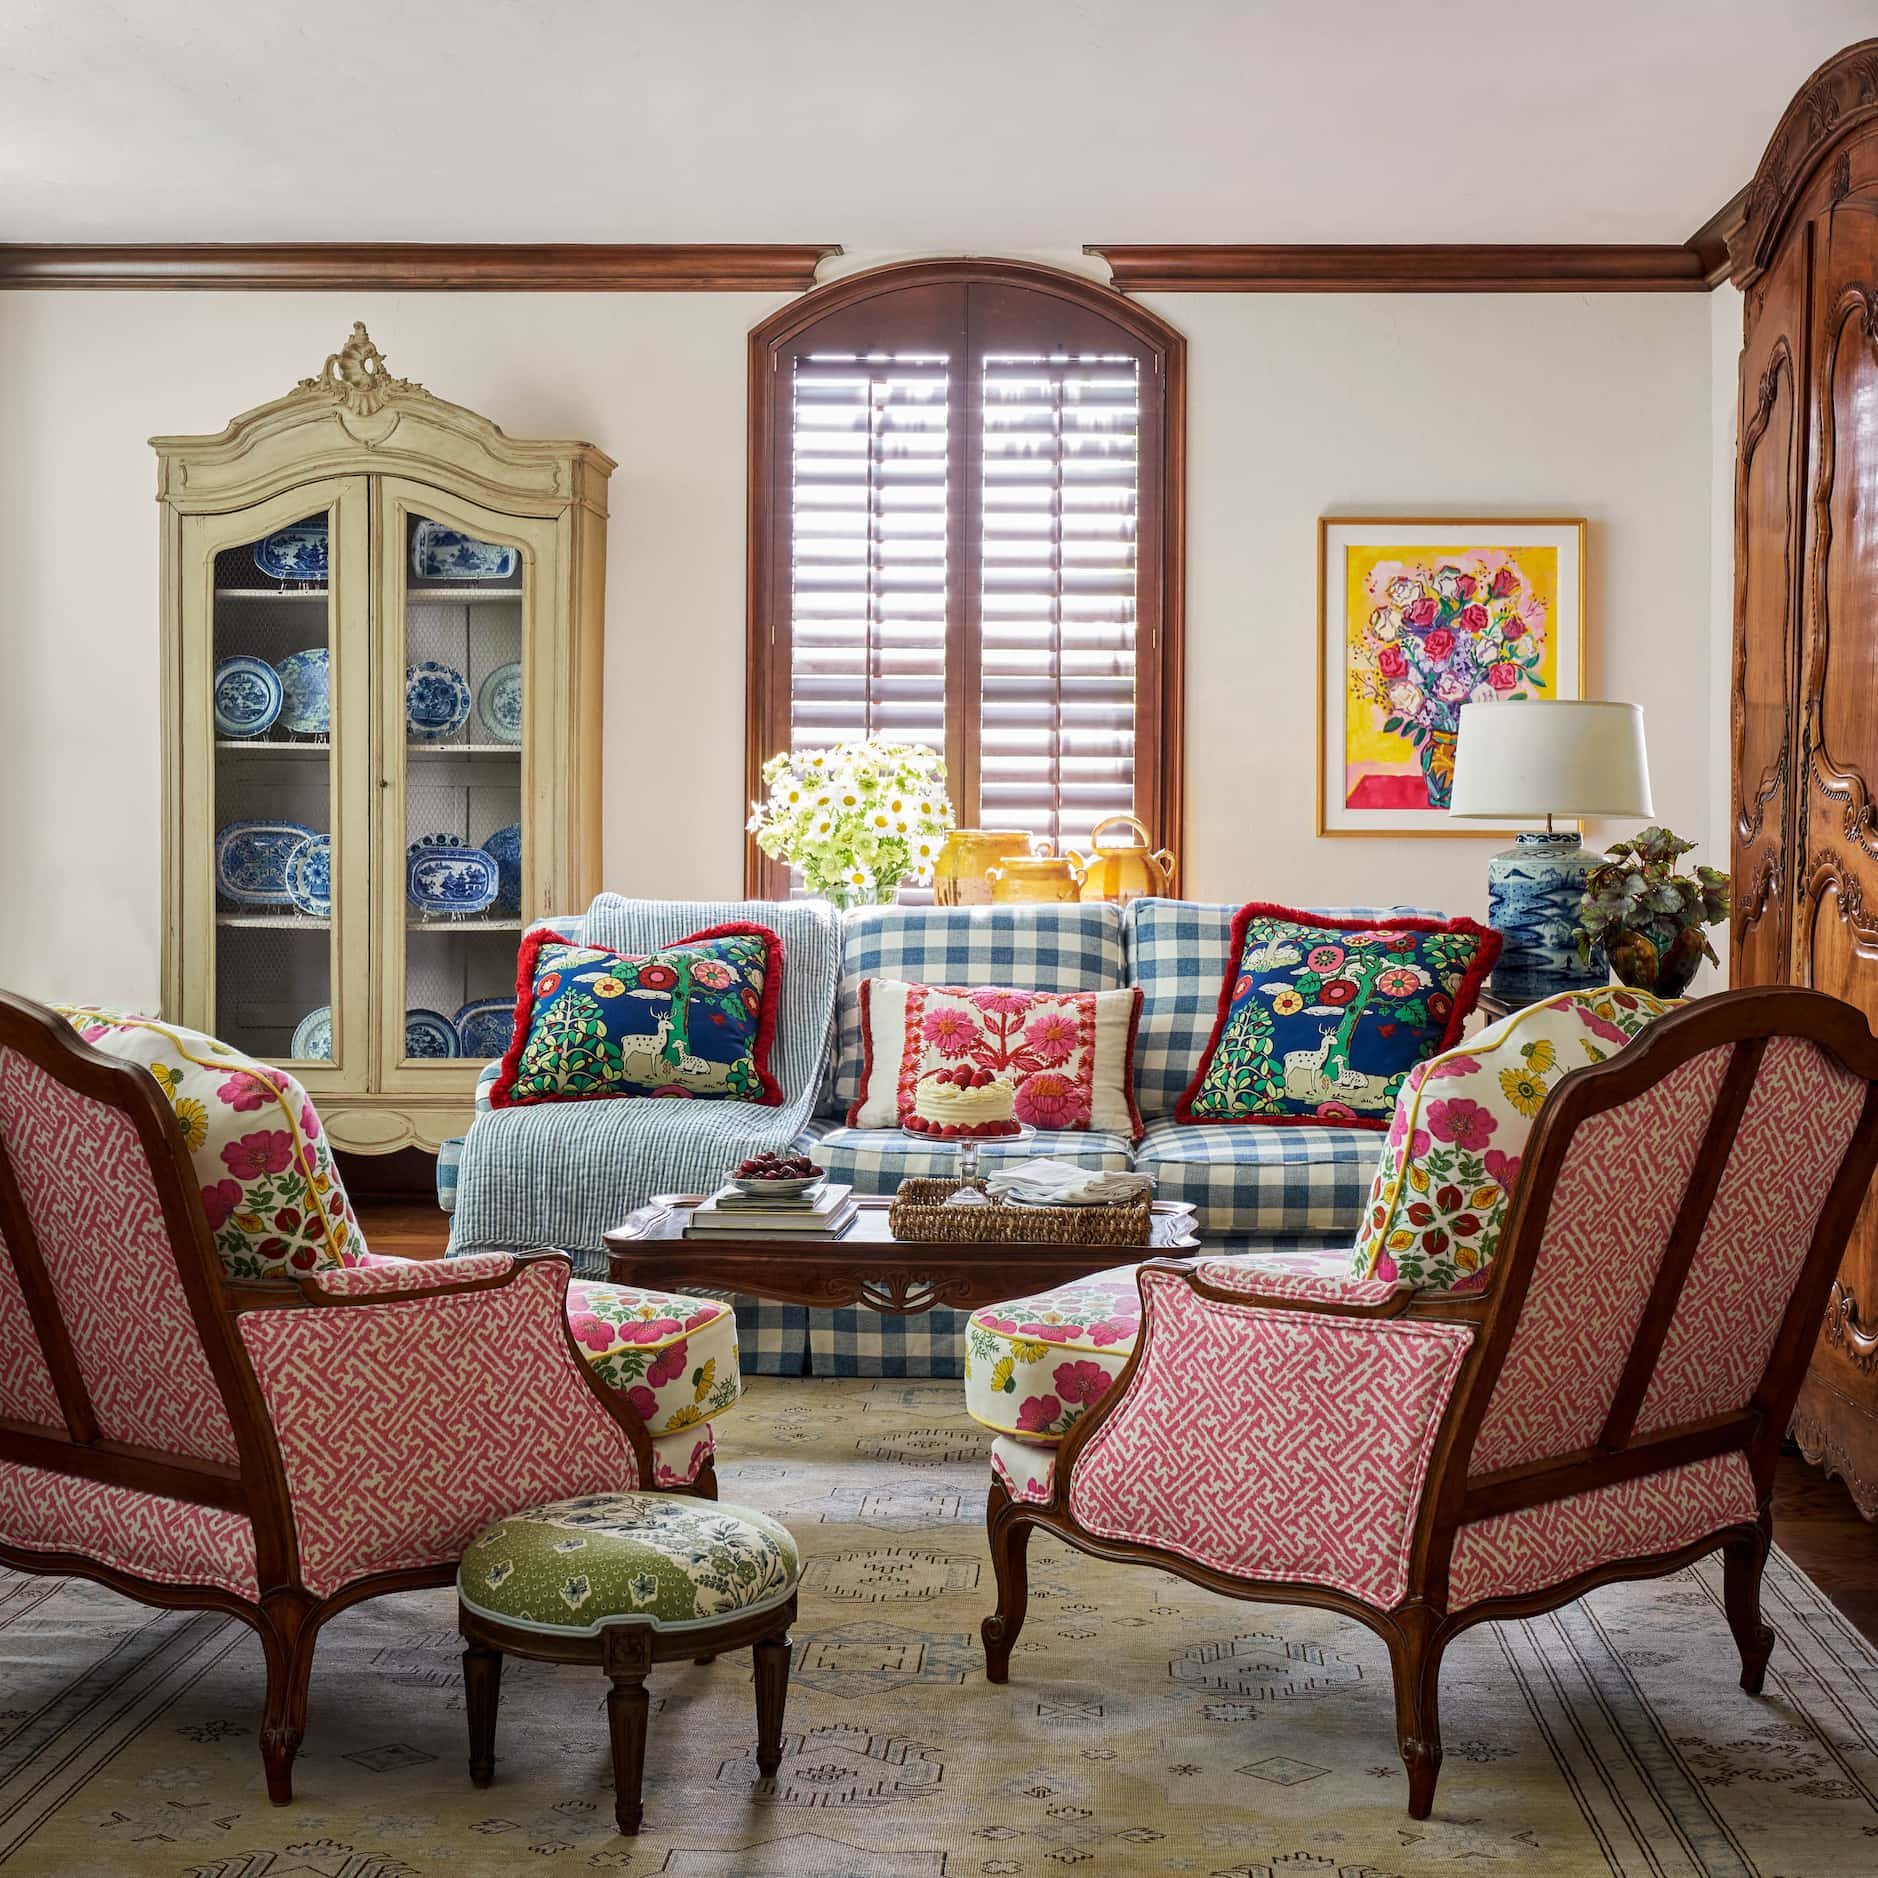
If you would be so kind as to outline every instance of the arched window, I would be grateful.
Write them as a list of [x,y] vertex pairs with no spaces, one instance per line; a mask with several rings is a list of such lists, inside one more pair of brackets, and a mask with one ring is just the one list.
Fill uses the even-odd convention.
[[[752,799],[767,755],[876,731],[942,748],[960,825],[1017,828],[1078,848],[1104,815],[1134,813],[1159,843],[1179,844],[1184,406],[1184,340],[1168,325],[1118,294],[1077,276],[1018,262],[930,261],[875,269],[810,292],[760,325],[750,337],[748,771]],[[746,879],[752,893],[786,894],[787,874],[749,846]]]

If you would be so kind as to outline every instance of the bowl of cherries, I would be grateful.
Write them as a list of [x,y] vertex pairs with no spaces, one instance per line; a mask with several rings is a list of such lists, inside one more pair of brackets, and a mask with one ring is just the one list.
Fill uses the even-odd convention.
[[730,1185],[746,1195],[776,1198],[794,1197],[809,1192],[825,1178],[825,1169],[806,1156],[766,1152],[741,1162],[727,1177]]

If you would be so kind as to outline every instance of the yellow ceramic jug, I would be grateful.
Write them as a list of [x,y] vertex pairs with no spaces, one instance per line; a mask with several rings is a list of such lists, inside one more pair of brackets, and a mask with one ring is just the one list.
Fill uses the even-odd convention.
[[1075,903],[1080,897],[1079,867],[1068,857],[1056,857],[1049,852],[1050,842],[1039,842],[1042,852],[1033,855],[1008,857],[988,871],[992,901],[999,904],[1028,903]]
[[[1166,896],[1171,890],[1176,860],[1170,850],[1150,851],[1148,830],[1132,815],[1116,814],[1097,824],[1091,835],[1091,853],[1086,860],[1072,849],[1067,856],[1082,872],[1081,899],[1123,902],[1142,896]],[[1121,825],[1133,830],[1138,840],[1132,844],[1103,846],[1101,838],[1105,830]]]
[[939,906],[991,904],[992,892],[987,876],[992,867],[1007,858],[1027,856],[1032,851],[1029,833],[1019,830],[954,829],[949,832],[935,863],[934,899]]

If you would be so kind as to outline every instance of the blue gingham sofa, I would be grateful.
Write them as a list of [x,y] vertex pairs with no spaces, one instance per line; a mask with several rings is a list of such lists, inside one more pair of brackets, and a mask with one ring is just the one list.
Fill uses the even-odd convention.
[[[820,903],[631,902],[603,894],[583,917],[546,922],[567,937],[639,951],[727,918],[760,918],[783,933],[787,962],[776,1058],[787,1101],[780,1110],[742,1104],[590,1103],[490,1112],[485,1096],[493,1064],[478,1091],[478,1115],[459,1155],[451,1252],[552,1244],[570,1252],[580,1273],[604,1276],[603,1232],[655,1191],[707,1186],[724,1165],[760,1148],[795,1141],[861,1193],[892,1193],[907,1176],[950,1171],[953,1151],[898,1132],[847,1127],[861,1071],[859,983],[875,976],[938,984],[1004,983],[1027,989],[1099,989],[1141,985],[1134,1082],[1146,1133],[1135,1145],[1119,1134],[1042,1131],[1019,1149],[987,1144],[984,1160],[1044,1154],[1085,1165],[1152,1171],[1160,1198],[1192,1202],[1203,1232],[1225,1250],[1317,1249],[1351,1243],[1379,1145],[1374,1133],[1312,1126],[1277,1128],[1179,1125],[1172,1113],[1212,1030],[1235,907],[1164,899],[1057,906],[864,908],[835,919]],[[883,1317],[859,1307],[824,1312],[745,1299],[737,1302],[746,1372],[955,1377],[965,1314],[940,1308],[916,1317]],[[1416,907],[1318,909],[1348,917],[1419,912]]]

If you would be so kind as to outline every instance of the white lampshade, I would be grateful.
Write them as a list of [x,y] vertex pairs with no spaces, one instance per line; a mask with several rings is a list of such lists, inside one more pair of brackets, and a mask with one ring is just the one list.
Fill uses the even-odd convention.
[[1653,812],[1641,706],[1605,701],[1506,701],[1470,703],[1460,710],[1450,812],[1454,817],[1506,820],[1536,819],[1548,816],[1648,818]]

